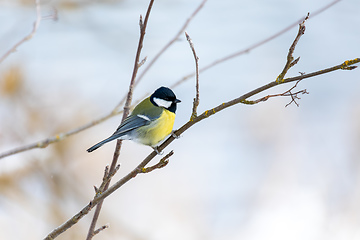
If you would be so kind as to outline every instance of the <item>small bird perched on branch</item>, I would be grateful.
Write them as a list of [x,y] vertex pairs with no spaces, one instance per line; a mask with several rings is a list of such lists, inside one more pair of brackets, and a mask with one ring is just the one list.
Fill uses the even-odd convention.
[[106,143],[116,139],[131,140],[153,147],[158,154],[158,152],[155,146],[157,144],[172,132],[177,104],[182,101],[177,99],[173,91],[166,87],[160,87],[149,97],[140,102],[134,109],[130,115],[124,120],[113,134],[108,138],[96,144],[87,150],[88,152],[92,152]]

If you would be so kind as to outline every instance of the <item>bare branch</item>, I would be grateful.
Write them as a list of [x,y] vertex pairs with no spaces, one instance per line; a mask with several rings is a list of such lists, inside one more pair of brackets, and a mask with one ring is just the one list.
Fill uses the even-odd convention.
[[309,13],[308,13],[304,20],[299,24],[299,28],[298,33],[291,46],[288,53],[287,57],[287,61],[285,65],[283,70],[277,78],[276,81],[276,82],[280,83],[279,82],[283,81],[284,78],[289,69],[293,66],[298,62],[300,58],[298,58],[295,60],[294,61],[293,53],[297,44],[301,37],[305,32],[305,22],[309,17]]
[[0,159],[11,155],[23,152],[29,150],[37,148],[45,148],[49,145],[53,143],[61,141],[70,136],[80,132],[98,124],[118,114],[113,112],[112,113],[93,121],[86,124],[82,126],[63,133],[60,133],[54,136],[32,144],[26,145],[4,152],[0,155]]
[[[126,119],[129,114],[133,93],[136,76],[139,68],[141,64],[140,59],[141,52],[146,31],[147,24],[154,1],[155,0],[150,0],[150,2],[145,16],[145,20],[143,21],[141,14],[139,23],[140,27],[140,36],[137,50],[135,60],[133,71],[129,86],[129,89],[123,112],[122,123]],[[117,142],[109,172],[109,178],[103,181],[101,191],[106,191],[110,183],[111,178],[110,174],[115,174],[118,158],[120,154],[120,150],[122,145],[122,140],[117,140]],[[97,206],[90,226],[88,232],[86,240],[91,240],[93,236],[94,231],[99,215],[102,206],[103,200],[101,200]]]
[[54,6],[52,9],[52,13],[48,15],[44,16],[41,17],[42,20],[46,20],[51,19],[55,21],[59,20],[58,19],[58,11]]
[[195,61],[196,73],[196,96],[193,101],[193,107],[191,116],[190,120],[191,120],[196,117],[197,117],[197,108],[199,104],[199,68],[198,61],[199,59],[196,53],[192,40],[189,35],[185,32],[186,38],[189,43],[191,49],[193,53]]
[[290,104],[294,102],[298,107],[299,105],[296,101],[296,99],[300,99],[301,98],[297,96],[300,94],[308,94],[308,91],[307,93],[306,89],[298,91],[294,93],[292,93],[292,90],[297,87],[298,83],[302,80],[300,78],[295,84],[295,85],[288,90],[282,93],[278,94],[268,95],[259,99],[250,101],[251,100],[244,100],[242,103],[246,104],[251,105],[266,101],[270,98],[277,97],[286,96],[290,96],[292,100],[287,104],[284,106],[286,107],[290,105]]
[[42,19],[41,15],[41,11],[40,0],[35,0],[36,8],[36,20],[33,25],[33,28],[29,35],[25,36],[23,39],[18,42],[3,55],[0,59],[0,65],[11,53],[15,52],[20,45],[29,40],[34,36],[39,27],[40,23]]
[[290,91],[289,95],[290,95],[292,100],[287,104],[284,106],[286,107],[290,105],[290,104],[294,102],[297,106],[298,108],[299,106],[299,105],[296,101],[296,99],[301,99],[301,98],[297,96],[300,94],[309,94],[306,90],[306,89],[302,90],[301,90],[295,93],[291,93]]
[[95,187],[95,190],[96,194],[102,193],[102,192],[106,190],[106,186],[110,181],[111,179],[116,173],[119,169],[120,168],[120,164],[118,164],[113,171],[109,172],[109,168],[108,164],[105,168],[103,180],[100,187],[98,188]]

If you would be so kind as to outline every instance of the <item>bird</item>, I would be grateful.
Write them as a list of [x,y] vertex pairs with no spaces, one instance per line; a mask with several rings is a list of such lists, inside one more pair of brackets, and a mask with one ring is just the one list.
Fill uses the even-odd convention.
[[106,143],[107,143],[116,139],[127,140],[132,140],[139,143],[150,146],[159,154],[157,150],[156,145],[172,132],[176,114],[177,104],[181,102],[170,88],[162,86],[156,90],[148,97],[143,100],[134,108],[132,112],[119,126],[113,134],[109,137],[91,147],[87,151],[89,153],[97,149]]

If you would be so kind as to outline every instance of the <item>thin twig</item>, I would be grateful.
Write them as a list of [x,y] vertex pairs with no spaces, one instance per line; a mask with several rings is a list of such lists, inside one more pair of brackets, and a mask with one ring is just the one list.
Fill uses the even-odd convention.
[[109,168],[108,164],[105,168],[103,179],[103,181],[100,186],[99,188],[98,188],[94,186],[96,194],[102,193],[102,192],[106,190],[107,187],[106,186],[119,169],[120,168],[120,164],[118,164],[112,172],[109,172]]
[[93,236],[97,235],[97,234],[106,229],[109,228],[109,225],[103,225],[103,226],[94,231]]
[[308,13],[304,20],[299,24],[299,28],[298,33],[291,46],[289,49],[287,57],[287,61],[282,72],[279,75],[276,80],[278,83],[282,81],[283,81],[284,78],[289,69],[294,66],[298,62],[300,58],[296,58],[298,59],[294,60],[293,54],[296,46],[301,37],[305,32],[305,22],[309,17],[309,13]]
[[199,59],[196,53],[192,40],[189,35],[185,32],[186,38],[189,43],[191,50],[192,50],[195,61],[196,73],[196,95],[193,101],[193,107],[191,116],[190,120],[191,120],[196,117],[197,117],[197,108],[199,104],[199,68],[198,61]]
[[288,90],[282,93],[278,94],[268,95],[264,97],[260,98],[256,100],[246,100],[242,102],[242,103],[251,105],[266,101],[270,98],[277,97],[285,96],[289,96],[291,97],[291,101],[287,104],[284,106],[286,107],[290,105],[290,104],[294,102],[298,107],[299,105],[296,101],[296,99],[300,99],[301,98],[297,96],[300,94],[308,94],[308,91],[307,93],[306,89],[301,90],[294,93],[291,91],[296,88],[298,84],[302,79],[299,79],[295,84],[295,85]]
[[144,65],[147,59],[147,57],[146,57],[142,60],[141,61],[138,65],[138,69],[139,68],[143,65]]
[[3,55],[0,59],[0,65],[11,53],[16,52],[17,49],[20,45],[29,40],[34,36],[40,25],[40,23],[42,19],[41,15],[41,11],[40,0],[35,0],[36,8],[36,21],[34,22],[32,31],[26,36],[18,42]]
[[22,146],[0,154],[0,159],[8,156],[23,152],[29,150],[37,148],[45,148],[49,145],[63,140],[68,137],[75,134],[87,129],[100,123],[118,114],[116,113],[111,113],[98,119],[88,123],[82,126],[63,133],[60,133],[54,136],[43,140],[38,142],[23,146]]
[[[150,2],[145,16],[145,20],[143,21],[141,14],[139,23],[140,29],[140,36],[137,50],[135,60],[133,71],[129,86],[129,89],[123,112],[122,123],[126,119],[130,111],[130,107],[132,99],[134,86],[137,73],[140,65],[141,65],[140,58],[141,52],[143,45],[143,41],[146,33],[146,29],[151,10],[154,2],[154,0],[150,0]],[[91,223],[89,228],[88,233],[86,240],[91,240],[94,235],[94,230],[102,207],[103,199],[97,206]],[[109,172],[111,173],[116,172],[116,167],[122,144],[122,140],[117,140],[117,142]],[[111,176],[105,184],[103,180],[104,188],[99,190],[105,191],[110,184]]]
[[293,93],[290,92],[289,95],[290,96],[292,100],[287,104],[284,106],[287,107],[293,103],[294,102],[298,108],[299,106],[299,105],[296,100],[297,99],[301,99],[301,98],[297,96],[300,94],[308,94],[310,93],[306,91],[306,89],[302,90],[301,90],[297,92]]

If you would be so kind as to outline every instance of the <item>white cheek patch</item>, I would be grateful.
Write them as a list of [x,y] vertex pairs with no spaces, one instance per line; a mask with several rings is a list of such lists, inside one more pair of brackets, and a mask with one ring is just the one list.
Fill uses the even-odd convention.
[[169,101],[162,99],[154,97],[153,100],[157,105],[161,107],[168,108],[171,106],[172,102],[173,101]]

